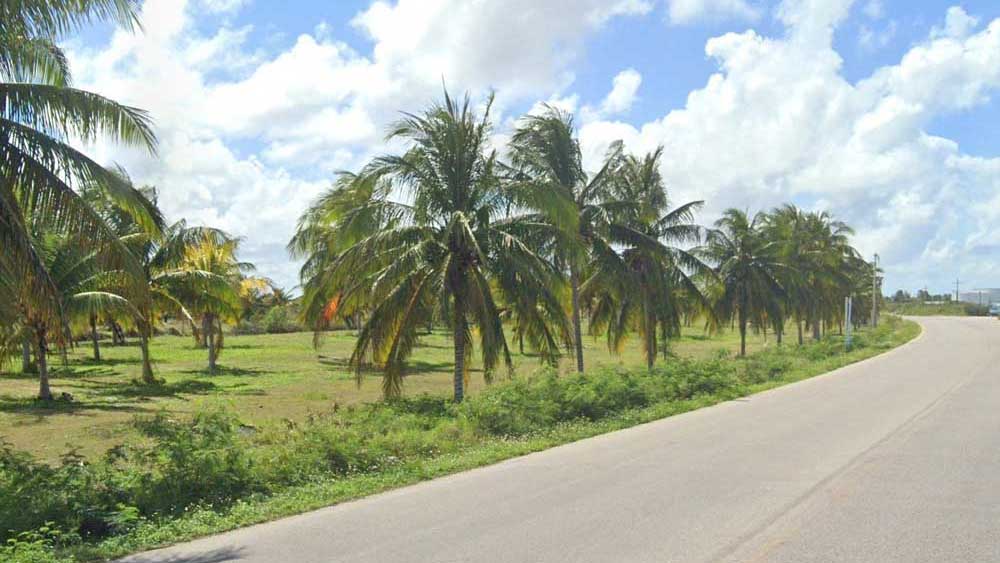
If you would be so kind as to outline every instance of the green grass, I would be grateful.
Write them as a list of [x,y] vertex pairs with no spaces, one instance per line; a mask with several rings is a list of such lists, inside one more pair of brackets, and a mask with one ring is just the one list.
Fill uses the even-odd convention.
[[968,316],[971,314],[976,314],[978,307],[970,304],[955,302],[936,304],[929,304],[918,302],[890,303],[886,304],[887,311],[893,314],[908,316]]
[[[263,424],[275,420],[302,421],[341,406],[379,399],[381,390],[378,374],[370,373],[359,389],[347,364],[354,341],[353,331],[329,332],[318,349],[314,348],[312,333],[227,336],[217,376],[206,374],[206,350],[195,348],[191,337],[161,336],[153,339],[151,352],[157,377],[164,379],[164,386],[149,386],[136,383],[140,379],[139,348],[133,344],[114,348],[103,340],[101,363],[92,361],[92,349],[85,341],[69,354],[68,368],[57,355],[51,359],[53,392],[72,394],[72,400],[47,404],[34,401],[38,385],[34,377],[0,373],[0,439],[51,461],[71,449],[86,456],[104,452],[110,446],[137,437],[131,422],[135,416],[163,412],[186,416],[200,409],[221,406],[234,411],[249,424]],[[407,396],[450,393],[452,352],[449,337],[438,332],[424,337],[413,356],[404,391]],[[723,350],[738,351],[738,336],[730,331],[709,336],[697,327],[685,329],[683,336],[672,343],[673,353],[686,358],[708,358]],[[630,340],[620,356],[610,355],[603,340],[587,338],[585,356],[587,368],[643,366],[644,362],[637,338]],[[538,358],[514,353],[515,372],[522,376],[540,370]],[[774,344],[773,337],[752,336],[748,346],[751,352]],[[481,372],[473,370],[470,394],[480,392],[485,386]],[[565,374],[573,369],[569,358],[560,367]]]
[[[78,487],[59,483],[78,483],[82,476],[115,485],[110,490],[133,488],[136,507],[160,498],[142,500],[142,493],[169,487],[178,474],[189,476],[186,485],[199,483],[221,488],[235,476],[245,475],[260,492],[231,496],[214,505],[175,506],[177,513],[128,519],[127,528],[100,541],[69,541],[59,555],[85,560],[111,557],[289,515],[459,471],[722,402],[805,379],[878,354],[912,339],[920,332],[917,324],[892,319],[875,333],[860,333],[857,348],[846,353],[838,336],[804,347],[770,348],[747,359],[719,358],[718,347],[694,347],[689,352],[716,359],[688,360],[677,359],[649,374],[643,369],[612,368],[594,371],[583,377],[550,374],[497,384],[457,409],[438,399],[350,408],[301,423],[271,424],[245,436],[211,414],[190,426],[164,415],[133,426],[153,429],[147,449],[130,450],[83,473],[74,460],[47,481],[38,481],[46,471],[23,464],[20,475],[57,502],[64,502],[66,495],[91,499]],[[147,467],[151,455],[158,456],[159,469]],[[528,418],[533,421],[521,427],[506,424]],[[327,465],[334,459],[344,463],[342,471]],[[195,459],[171,452],[202,452]],[[47,495],[20,492],[40,502]],[[17,514],[17,501],[9,501],[11,514]],[[120,521],[122,514],[111,513],[113,521]]]

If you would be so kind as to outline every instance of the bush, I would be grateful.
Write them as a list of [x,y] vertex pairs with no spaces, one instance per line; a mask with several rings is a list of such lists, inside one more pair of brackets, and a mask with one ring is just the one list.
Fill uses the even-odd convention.
[[54,554],[53,547],[59,543],[62,535],[48,526],[44,526],[37,530],[20,533],[16,537],[10,538],[0,547],[0,561],[7,563],[58,563],[62,560]]
[[115,448],[106,456],[103,479],[114,505],[132,507],[144,516],[174,513],[194,504],[224,504],[251,493],[264,490],[256,476],[251,456],[238,432],[239,424],[234,416],[220,411],[197,412],[191,421],[176,421],[162,414],[137,421],[137,427],[153,442],[149,445]]
[[236,334],[275,334],[297,332],[305,330],[304,326],[297,321],[298,312],[297,305],[291,304],[271,307],[265,312],[256,314],[240,322],[232,331]]

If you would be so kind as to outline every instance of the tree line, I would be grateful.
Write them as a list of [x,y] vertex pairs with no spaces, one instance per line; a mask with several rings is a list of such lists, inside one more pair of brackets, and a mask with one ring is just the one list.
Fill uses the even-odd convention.
[[[487,378],[512,364],[511,346],[528,347],[551,365],[568,352],[583,372],[584,320],[589,334],[606,338],[609,349],[619,352],[629,336],[640,338],[649,367],[667,353],[668,342],[695,319],[714,330],[729,323],[740,332],[743,355],[748,331],[772,331],[780,344],[789,323],[796,325],[799,345],[806,329],[818,340],[823,330],[843,324],[843,298],[872,299],[872,269],[849,243],[850,227],[825,213],[808,212],[789,205],[754,215],[732,208],[708,229],[695,223],[700,200],[671,206],[662,173],[663,148],[641,155],[628,154],[621,142],[611,145],[598,171],[586,171],[571,115],[550,107],[520,119],[506,147],[495,147],[489,100],[482,111],[445,93],[442,101],[393,123],[387,138],[406,144],[404,153],[377,156],[356,173],[344,173],[302,216],[288,249],[303,262],[301,317],[316,333],[343,322],[359,332],[350,361],[359,377],[370,367],[382,370],[385,397],[399,396],[410,354],[428,327],[447,326],[454,341],[454,399],[462,401],[476,347]],[[148,113],[74,87],[65,55],[56,44],[60,36],[97,20],[129,28],[137,26],[135,3],[128,0],[80,0],[69,2],[22,1],[0,7],[0,361],[21,357],[23,370],[38,372],[40,399],[50,400],[49,363],[53,350],[65,354],[80,333],[88,334],[99,360],[98,324],[107,324],[118,337],[128,328],[139,340],[143,383],[156,384],[148,342],[166,318],[188,323],[197,344],[208,349],[208,371],[215,372],[225,323],[235,321],[266,293],[274,303],[286,295],[238,259],[240,239],[214,228],[164,220],[154,188],[135,186],[124,169],[100,165],[75,147],[75,142],[105,140],[156,154],[157,140]]]
[[528,347],[552,365],[568,351],[583,372],[584,318],[591,336],[603,335],[610,350],[619,352],[628,336],[639,337],[649,367],[668,352],[668,341],[696,318],[711,330],[730,324],[740,332],[740,353],[745,356],[747,331],[773,331],[780,345],[788,325],[795,325],[799,345],[809,330],[817,341],[828,328],[844,326],[844,297],[854,295],[856,311],[871,306],[874,270],[850,244],[851,227],[824,212],[808,212],[789,204],[757,215],[730,208],[708,229],[695,223],[701,200],[671,206],[662,174],[663,147],[642,155],[627,154],[621,142],[612,144],[597,172],[586,171],[571,115],[552,107],[520,118],[506,147],[495,147],[489,102],[477,113],[468,96],[457,100],[445,92],[443,100],[416,114],[406,114],[391,127],[387,140],[404,142],[405,152],[375,157],[358,172],[345,172],[302,216],[288,250],[302,260],[303,318],[319,333],[340,320],[356,324],[359,334],[350,362],[359,377],[373,367],[383,371],[383,392],[387,398],[400,395],[408,357],[427,326],[446,325],[454,340],[454,400],[463,400],[475,347],[488,381],[498,368],[511,368],[511,346]]

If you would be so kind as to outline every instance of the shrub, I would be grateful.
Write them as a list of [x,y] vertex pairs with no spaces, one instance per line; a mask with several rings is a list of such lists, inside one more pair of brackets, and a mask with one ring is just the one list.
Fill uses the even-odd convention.
[[58,563],[62,560],[54,554],[53,547],[60,542],[61,534],[48,526],[43,526],[37,530],[23,532],[7,540],[0,548],[0,561],[7,563]]
[[250,493],[264,490],[256,477],[252,459],[242,438],[237,431],[239,424],[233,415],[216,410],[196,413],[190,421],[176,421],[163,414],[137,421],[137,426],[152,442],[148,445],[119,447],[108,452],[102,478],[108,487],[108,496],[119,506],[131,506],[144,516],[173,513],[195,504],[226,503]]

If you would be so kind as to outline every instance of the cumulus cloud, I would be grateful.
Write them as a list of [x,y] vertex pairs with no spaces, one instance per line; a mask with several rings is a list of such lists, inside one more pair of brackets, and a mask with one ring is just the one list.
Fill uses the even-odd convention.
[[611,90],[597,107],[586,106],[581,109],[581,117],[586,122],[604,118],[627,112],[636,100],[639,88],[642,82],[642,75],[634,69],[627,69],[620,72],[613,78]]
[[[508,103],[539,100],[565,89],[573,82],[571,67],[582,51],[585,37],[615,18],[647,14],[654,4],[644,0],[581,0],[477,2],[454,0],[401,0],[394,3],[376,2],[355,17],[352,24],[372,41],[371,52],[359,53],[337,38],[324,22],[272,53],[247,44],[253,27],[231,27],[231,16],[247,4],[247,0],[146,0],[142,8],[143,32],[115,32],[108,44],[98,49],[70,45],[73,66],[79,85],[152,112],[161,142],[159,159],[106,146],[90,147],[102,160],[123,162],[138,182],[158,185],[162,204],[169,216],[215,225],[247,238],[247,258],[260,264],[262,272],[291,287],[296,281],[296,270],[283,251],[300,211],[330,182],[335,171],[357,167],[370,155],[385,148],[382,134],[400,108],[414,108],[439,97],[443,79],[453,91],[471,90],[476,97],[494,89],[499,92],[498,115]],[[616,111],[629,101],[627,78],[610,103]]]
[[[352,21],[371,41],[371,49],[358,53],[323,24],[270,52],[247,44],[254,28],[228,24],[242,0],[147,0],[143,6],[144,33],[117,32],[101,49],[72,48],[72,62],[79,84],[154,113],[162,142],[158,160],[106,146],[91,147],[100,159],[122,161],[139,182],[158,185],[167,214],[218,226],[247,237],[247,257],[284,285],[294,285],[296,273],[283,248],[303,207],[329,183],[335,170],[354,168],[385,147],[381,134],[400,108],[416,108],[438,97],[443,77],[454,91],[470,90],[478,97],[496,89],[500,145],[516,116],[506,108],[543,100],[581,115],[581,143],[589,167],[596,167],[610,141],[621,138],[636,153],[665,145],[664,172],[674,201],[707,200],[706,222],[728,206],[764,209],[791,199],[808,208],[828,208],[858,228],[857,242],[866,253],[881,252],[891,285],[934,283],[938,276],[988,279],[999,276],[1000,220],[1000,159],[969,156],[953,141],[926,132],[933,118],[983,105],[1000,86],[1000,19],[984,26],[959,7],[951,8],[923,41],[917,43],[898,61],[853,84],[843,77],[841,56],[832,48],[834,33],[854,6],[853,0],[783,0],[773,14],[788,31],[772,38],[751,30],[710,38],[704,51],[719,69],[678,108],[644,124],[624,119],[638,95],[643,76],[627,68],[612,79],[607,96],[592,106],[581,105],[572,73],[589,36],[614,18],[647,15],[657,3],[638,0],[475,1],[439,0],[376,2]],[[667,0],[668,17],[674,24],[721,17],[758,18],[763,4],[741,0]],[[874,0],[862,5],[871,22],[885,18]],[[956,201],[984,202],[973,206],[954,205]],[[204,21],[204,8],[217,15]]]
[[965,156],[955,142],[928,134],[925,127],[935,117],[982,104],[1000,85],[1000,19],[977,33],[956,9],[949,11],[945,34],[936,32],[910,50],[899,63],[881,69],[854,85],[841,75],[842,58],[832,49],[832,31],[846,16],[852,2],[845,0],[786,0],[777,12],[789,31],[783,38],[768,38],[751,31],[711,38],[705,52],[720,68],[701,89],[691,92],[685,107],[639,127],[608,120],[589,123],[582,130],[584,150],[593,163],[611,139],[623,139],[631,150],[644,151],[665,145],[664,173],[675,201],[706,199],[709,217],[730,206],[763,209],[791,199],[809,208],[828,208],[858,228],[857,242],[866,253],[881,252],[888,270],[889,284],[937,280],[971,268],[961,275],[985,279],[1000,276],[1000,262],[981,250],[997,243],[1000,232],[985,205],[954,205],[958,201],[990,202],[1000,184],[1000,160]]

